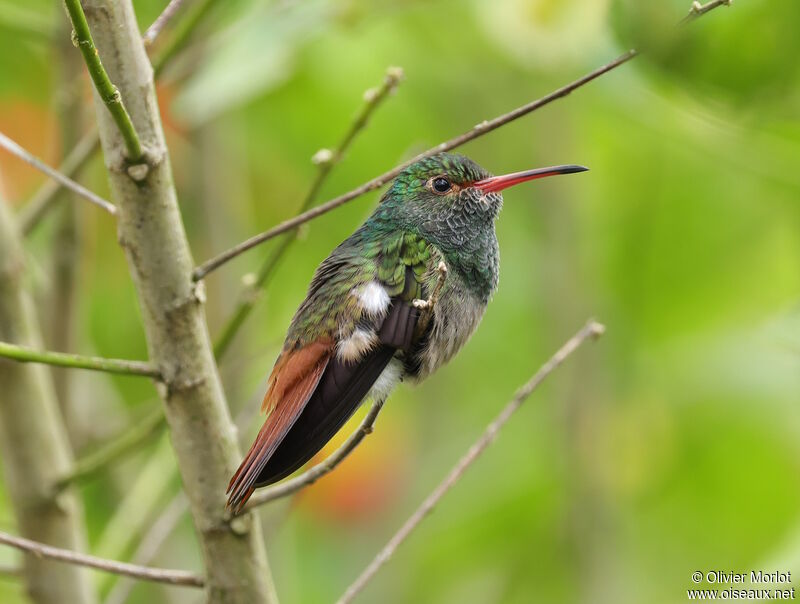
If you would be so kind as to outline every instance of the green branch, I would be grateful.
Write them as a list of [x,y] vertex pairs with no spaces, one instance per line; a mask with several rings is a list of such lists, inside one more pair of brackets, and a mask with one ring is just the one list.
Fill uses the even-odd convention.
[[[335,150],[323,149],[316,153],[313,159],[318,166],[317,174],[300,207],[300,214],[309,209],[317,198],[322,186],[334,167],[341,161],[357,136],[367,125],[374,112],[388,96],[394,92],[403,77],[402,68],[390,67],[387,71],[383,83],[377,88],[371,88],[364,93],[364,104]],[[297,238],[297,230],[283,237],[278,246],[266,259],[253,279],[248,282],[238,304],[231,317],[222,330],[214,346],[214,351],[217,361],[224,355],[236,334],[252,310],[260,293],[283,255]]]
[[22,362],[32,362],[71,368],[78,368],[119,374],[145,376],[157,379],[161,377],[158,369],[151,364],[146,362],[103,358],[48,351],[41,351],[0,341],[0,357]]
[[139,445],[150,437],[160,432],[165,425],[165,418],[163,410],[160,406],[117,437],[108,441],[95,451],[75,461],[69,473],[61,478],[56,485],[59,491],[74,483],[82,480],[94,474],[130,451],[137,449]]
[[139,138],[131,119],[124,105],[118,89],[111,81],[101,61],[93,40],[80,0],[64,0],[73,28],[73,40],[81,52],[92,80],[99,95],[111,114],[123,138],[131,162],[136,163],[142,159],[143,152]]
[[[21,211],[19,216],[21,232],[27,236],[38,224],[53,204],[63,185],[58,183],[48,182],[39,189]],[[169,53],[165,49],[153,63],[156,77],[189,39],[190,35],[206,14],[208,9],[215,0],[204,0],[201,4],[196,6],[189,14],[185,21],[181,23],[169,47]],[[59,172],[71,178],[82,168],[100,147],[98,133],[94,129],[85,135],[67,156],[63,163],[59,168]],[[161,31],[160,27],[147,41],[152,44]]]

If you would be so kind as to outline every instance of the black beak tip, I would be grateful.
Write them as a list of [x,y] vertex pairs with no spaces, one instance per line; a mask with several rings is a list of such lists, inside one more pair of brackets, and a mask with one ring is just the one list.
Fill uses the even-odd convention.
[[581,165],[569,165],[564,167],[563,174],[569,174],[578,173],[582,172],[589,171],[589,168]]

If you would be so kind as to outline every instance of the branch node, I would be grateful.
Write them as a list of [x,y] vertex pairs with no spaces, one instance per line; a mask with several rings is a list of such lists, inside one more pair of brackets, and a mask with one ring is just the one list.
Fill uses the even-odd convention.
[[205,281],[201,281],[195,282],[193,289],[193,296],[196,302],[202,305],[206,302],[207,298]]
[[312,163],[316,165],[323,165],[332,163],[335,156],[333,151],[326,148],[322,148],[313,155],[311,159]]
[[241,536],[246,535],[250,532],[252,524],[252,515],[248,514],[244,514],[232,517],[231,517],[228,523],[232,531],[236,534]]
[[166,387],[167,394],[166,398],[171,398],[175,392],[183,392],[194,389],[204,384],[208,380],[204,375],[187,379],[172,379],[168,381],[166,379],[162,380]]
[[135,181],[140,182],[144,181],[147,177],[149,173],[149,168],[148,164],[144,163],[129,165],[126,170],[129,177]]
[[386,71],[387,83],[394,89],[398,83],[403,80],[405,76],[404,69],[399,66],[389,66]]
[[593,339],[597,339],[605,333],[606,329],[605,325],[592,320],[589,326],[590,335]]

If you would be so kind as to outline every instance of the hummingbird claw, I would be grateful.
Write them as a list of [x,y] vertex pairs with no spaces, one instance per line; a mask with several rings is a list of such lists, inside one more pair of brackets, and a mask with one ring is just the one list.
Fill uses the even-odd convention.
[[448,270],[444,261],[440,261],[437,267],[437,270],[439,274],[437,282],[431,294],[427,300],[415,299],[412,302],[413,307],[422,310],[431,310],[437,302],[447,276]]

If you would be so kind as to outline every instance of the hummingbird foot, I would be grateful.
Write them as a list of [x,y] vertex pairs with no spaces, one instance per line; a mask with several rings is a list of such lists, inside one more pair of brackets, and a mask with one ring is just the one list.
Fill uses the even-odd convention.
[[424,300],[420,299],[413,300],[413,306],[419,310],[431,312],[437,303],[447,277],[448,270],[444,261],[440,261],[437,270],[439,274],[436,284],[428,299]]

